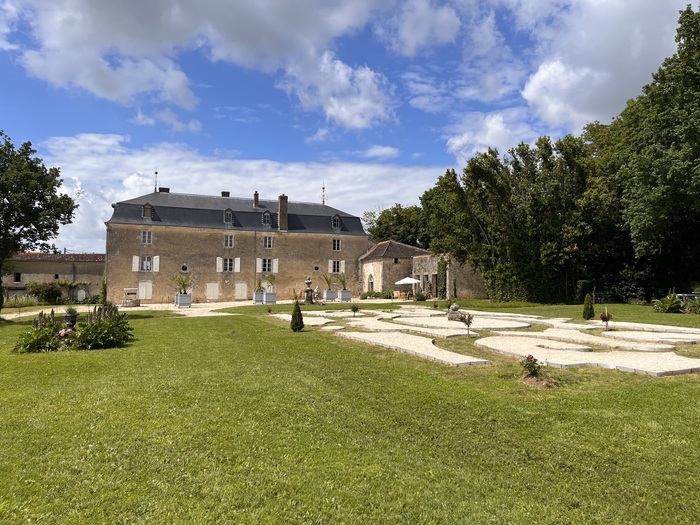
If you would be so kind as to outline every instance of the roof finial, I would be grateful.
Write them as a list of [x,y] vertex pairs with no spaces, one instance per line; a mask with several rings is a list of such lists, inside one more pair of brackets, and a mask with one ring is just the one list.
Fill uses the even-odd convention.
[[154,179],[154,193],[157,192],[157,188],[158,182],[157,183],[158,174],[157,167],[156,169]]
[[322,205],[325,205],[325,181],[323,182],[322,191]]

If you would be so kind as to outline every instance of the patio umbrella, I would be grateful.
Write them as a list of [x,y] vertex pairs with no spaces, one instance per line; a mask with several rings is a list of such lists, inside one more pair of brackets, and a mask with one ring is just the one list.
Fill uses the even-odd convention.
[[396,285],[419,284],[421,282],[418,280],[410,277],[406,277],[402,279],[394,283]]

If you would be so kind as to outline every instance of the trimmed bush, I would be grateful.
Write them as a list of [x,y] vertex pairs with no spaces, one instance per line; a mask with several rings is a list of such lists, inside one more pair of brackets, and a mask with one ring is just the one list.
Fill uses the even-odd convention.
[[304,328],[303,318],[299,302],[295,300],[291,321],[291,327],[292,331],[297,332],[302,331]]
[[594,308],[592,298],[590,294],[586,294],[584,302],[583,311],[583,318],[586,320],[592,320],[595,316]]

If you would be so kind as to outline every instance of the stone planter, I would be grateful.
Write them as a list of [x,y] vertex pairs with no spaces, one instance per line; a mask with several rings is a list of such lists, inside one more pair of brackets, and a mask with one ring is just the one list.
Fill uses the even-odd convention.
[[331,301],[335,301],[336,297],[336,291],[334,290],[324,290],[323,295],[323,300],[327,302]]
[[264,292],[260,291],[262,292],[253,292],[253,303],[256,304],[262,304],[264,301]]
[[338,300],[341,302],[350,302],[351,300],[351,290],[347,290],[343,289],[345,290],[339,290],[338,293]]
[[188,294],[176,293],[175,296],[175,305],[178,307],[191,307],[192,301],[192,295]]
[[277,296],[276,297],[276,292],[263,292],[263,297],[262,302],[267,305],[272,304],[276,304]]
[[77,315],[79,314],[64,314],[65,322],[66,326],[68,326],[68,328],[74,328],[77,321]]

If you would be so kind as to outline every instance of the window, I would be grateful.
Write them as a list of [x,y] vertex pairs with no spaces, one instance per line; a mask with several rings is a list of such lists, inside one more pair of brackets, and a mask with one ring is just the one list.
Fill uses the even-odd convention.
[[271,224],[271,214],[268,212],[264,212],[262,216],[262,224],[266,226],[270,226]]
[[394,264],[399,264],[399,258],[394,258]]
[[345,260],[328,260],[328,273],[332,273],[334,274],[341,273],[345,273]]
[[262,261],[262,272],[265,273],[272,273],[273,268],[272,265],[272,259],[268,258],[263,258]]
[[234,270],[234,259],[232,258],[224,258],[223,261],[223,271],[226,272],[233,272]]
[[147,204],[142,207],[142,216],[145,218],[152,218],[152,213],[153,209],[152,209],[151,205]]
[[332,242],[332,247],[333,251],[340,251],[341,249],[341,239],[333,239]]
[[335,261],[332,261],[332,273],[340,273],[341,271],[341,261],[337,260],[333,260]]
[[152,257],[150,256],[141,256],[140,261],[140,271],[152,272]]
[[234,215],[232,211],[233,210],[227,209],[224,213],[224,222],[227,223],[233,223],[234,221]]
[[335,229],[339,229],[340,227],[340,217],[336,215],[332,217],[332,227]]
[[60,278],[59,274],[54,274],[54,280],[58,280]]
[[216,257],[216,271],[220,273],[223,272],[240,272],[240,257],[232,258],[228,258]]
[[272,247],[272,237],[270,236],[265,236],[263,239],[263,247],[266,249],[271,249]]
[[21,282],[21,273],[14,273],[14,282],[17,283]]
[[152,232],[150,231],[142,231],[141,234],[141,243],[144,244],[151,244],[152,242]]
[[224,238],[224,247],[227,248],[233,248],[234,244],[234,236],[232,235],[225,235]]

